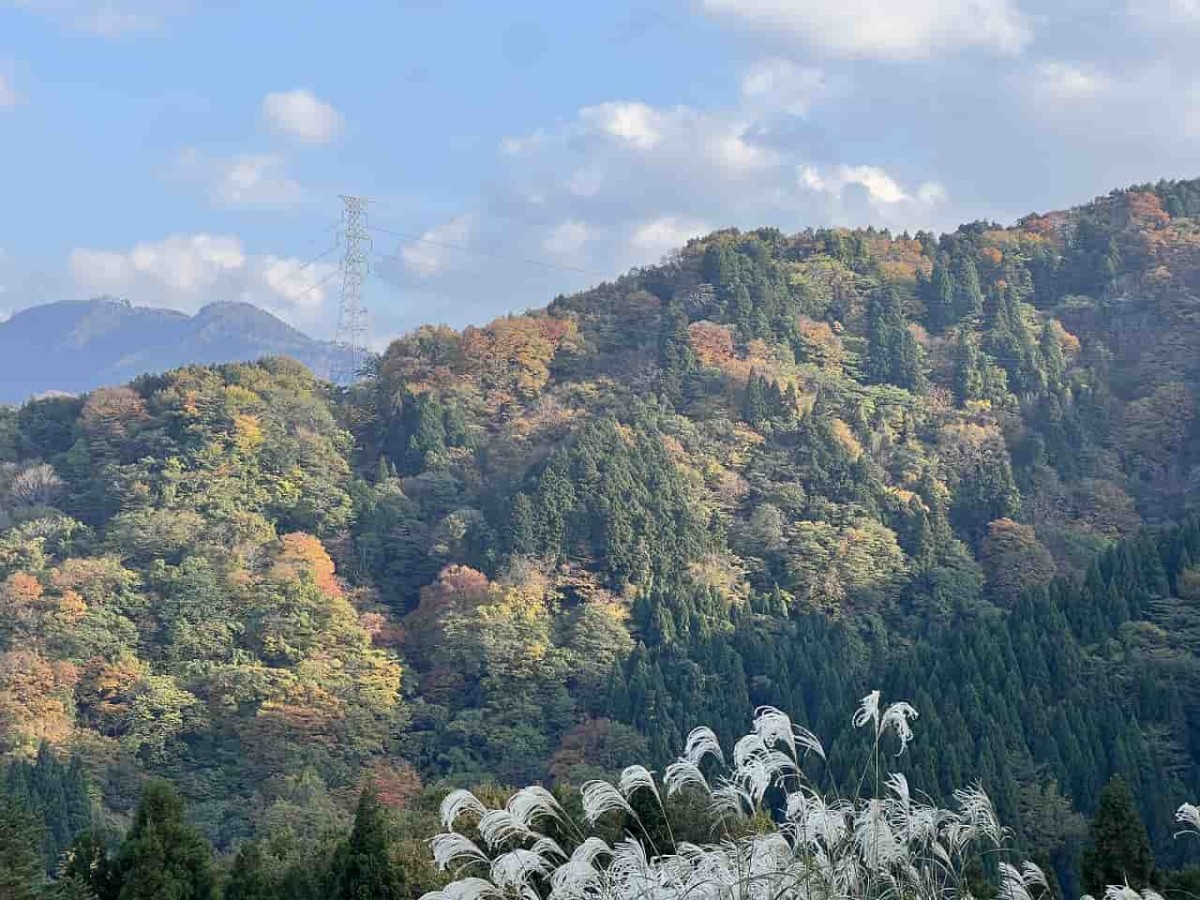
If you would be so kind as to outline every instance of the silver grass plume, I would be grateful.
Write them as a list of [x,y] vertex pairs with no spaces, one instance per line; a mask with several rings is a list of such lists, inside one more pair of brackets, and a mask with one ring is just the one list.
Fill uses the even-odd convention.
[[1190,803],[1184,803],[1177,810],[1174,819],[1185,827],[1176,835],[1190,833],[1200,835],[1200,808]]
[[[468,791],[453,791],[441,805],[444,832],[430,841],[435,863],[457,880],[422,900],[917,900],[971,900],[962,888],[965,860],[977,850],[1003,853],[1007,832],[1001,827],[990,799],[978,784],[954,792],[954,810],[920,800],[902,774],[879,775],[874,781],[876,793],[844,798],[820,792],[803,769],[810,754],[826,758],[818,738],[775,707],[759,707],[750,732],[735,743],[728,761],[713,730],[699,727],[688,735],[683,754],[664,769],[661,781],[644,765],[627,766],[615,783],[594,779],[581,787],[583,818],[592,827],[609,812],[624,815],[625,837],[611,845],[575,821],[546,789],[534,785],[516,792],[500,810],[489,810]],[[630,804],[639,792],[650,792],[665,816],[668,833],[673,834],[668,800],[682,791],[706,799],[713,843],[689,843],[669,838],[669,846],[655,846]],[[863,698],[852,718],[855,726],[872,728],[876,752],[884,735],[894,732],[903,753],[912,741],[917,710],[902,701],[884,705],[877,690]],[[1030,862],[1020,866],[1000,861],[1000,900],[1047,900],[1046,875]],[[1158,895],[1113,885],[1102,900],[1162,900]],[[1185,803],[1175,816],[1186,831],[1200,833],[1200,808]],[[476,826],[481,840],[474,843],[458,829]]]

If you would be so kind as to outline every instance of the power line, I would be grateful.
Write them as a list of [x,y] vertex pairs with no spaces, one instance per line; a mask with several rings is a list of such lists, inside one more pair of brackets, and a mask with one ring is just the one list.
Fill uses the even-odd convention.
[[[405,291],[444,301],[449,304],[461,307],[463,303],[463,296],[451,296],[451,295],[432,290],[422,285],[416,286],[406,286]],[[376,262],[391,263],[403,262],[402,256],[396,254],[384,254],[376,251],[372,254]],[[393,283],[388,282],[390,286],[395,287]],[[535,288],[528,288],[528,290],[538,290]]]
[[340,246],[340,242],[336,242],[325,250],[302,265],[294,274],[298,274],[308,269],[314,264],[327,256],[336,250]]
[[325,285],[340,273],[340,269],[335,269],[323,278],[302,291],[295,295],[297,298],[304,296],[313,291]]
[[331,223],[320,229],[318,235],[304,242],[303,246],[307,247],[317,243],[325,239],[325,235],[338,230],[342,224],[341,220],[339,219]]

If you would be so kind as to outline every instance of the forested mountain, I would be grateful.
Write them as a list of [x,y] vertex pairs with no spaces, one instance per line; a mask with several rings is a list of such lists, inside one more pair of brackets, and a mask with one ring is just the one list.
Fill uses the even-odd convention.
[[0,743],[15,772],[40,772],[110,829],[129,827],[144,780],[162,775],[186,797],[193,822],[225,853],[254,837],[276,873],[348,852],[340,842],[360,787],[372,781],[383,805],[403,810],[409,883],[424,885],[430,803],[449,784],[575,784],[633,761],[670,762],[696,724],[732,740],[758,705],[775,705],[828,740],[832,783],[851,785],[864,743],[845,715],[874,687],[916,706],[921,740],[895,765],[935,798],[978,779],[1021,845],[1051,860],[1070,896],[1087,823],[1113,774],[1129,783],[1162,868],[1181,866],[1194,846],[1171,841],[1173,810],[1200,795],[1200,405],[1200,181],[1124,189],[1069,212],[1028,216],[1010,228],[978,221],[943,236],[859,230],[716,232],[614,282],[475,329],[422,328],[394,342],[352,389],[333,389],[290,360],[180,369],[76,398],[51,397],[0,413]]
[[227,302],[208,304],[193,316],[173,310],[133,306],[126,300],[99,298],[86,301],[50,303],[21,310],[0,324],[0,403],[21,403],[32,397],[52,392],[80,393],[106,385],[119,384],[146,373],[164,371],[181,365],[246,361],[270,355],[286,355],[299,360],[324,375],[336,351],[332,345],[315,340],[252,304]]

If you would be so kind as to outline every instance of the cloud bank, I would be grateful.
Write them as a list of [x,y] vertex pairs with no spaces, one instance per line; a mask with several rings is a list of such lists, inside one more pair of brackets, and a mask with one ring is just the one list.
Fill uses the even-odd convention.
[[165,306],[191,313],[213,300],[253,302],[296,324],[307,324],[320,314],[337,268],[335,264],[317,263],[305,266],[300,259],[247,254],[237,236],[201,234],[173,234],[159,241],[140,243],[125,252],[80,247],[70,252],[69,271],[76,285],[88,295],[107,294],[122,296],[140,304]]

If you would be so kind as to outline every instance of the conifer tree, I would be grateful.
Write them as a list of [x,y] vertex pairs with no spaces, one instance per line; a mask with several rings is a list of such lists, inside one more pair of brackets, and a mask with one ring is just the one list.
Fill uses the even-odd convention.
[[85,882],[73,877],[60,877],[59,879],[46,885],[39,896],[39,900],[97,900],[96,895]]
[[41,830],[40,823],[22,802],[14,797],[0,797],[0,898],[7,900],[37,900],[44,877],[40,848]]
[[673,406],[677,406],[683,398],[683,390],[686,379],[696,367],[694,354],[688,342],[688,317],[681,303],[673,300],[663,312],[659,338],[659,363],[661,370],[661,388],[664,396]]
[[337,848],[330,870],[329,900],[400,900],[407,896],[403,873],[390,857],[386,817],[375,789],[369,786],[361,792],[351,835]]
[[983,295],[976,265],[972,257],[964,254],[956,260],[955,273],[955,300],[956,314],[959,319],[973,317],[977,317],[981,312],[983,301]]
[[1053,385],[1058,385],[1061,381],[1065,366],[1060,342],[1055,328],[1048,324],[1042,328],[1040,338],[1039,349],[1047,380]]
[[874,383],[888,383],[915,390],[920,389],[922,382],[920,367],[920,351],[915,339],[908,329],[897,293],[892,287],[874,293],[868,305],[868,354],[866,364],[866,374]]
[[240,847],[234,861],[229,878],[222,893],[222,900],[275,900],[280,896],[265,866],[261,849],[257,842],[251,840]]
[[1101,793],[1098,808],[1092,823],[1090,840],[1081,857],[1081,881],[1084,889],[1094,896],[1102,896],[1108,885],[1127,885],[1139,891],[1151,885],[1155,879],[1155,864],[1146,830],[1137,811],[1133,795],[1125,781],[1118,776],[1110,780]]
[[215,880],[212,863],[212,849],[199,832],[185,821],[183,801],[168,782],[155,779],[146,785],[135,819],[120,849],[117,866],[120,885],[119,900],[211,900],[215,895]]
[[981,398],[984,386],[979,354],[968,333],[964,330],[959,336],[954,349],[954,390],[956,402],[961,407],[971,400]]
[[47,744],[42,743],[34,762],[19,760],[12,763],[5,774],[5,787],[8,793],[20,799],[25,805],[44,824],[42,848],[47,871],[53,871],[59,856],[71,843],[77,835],[89,828],[92,823],[91,801],[79,759],[73,758],[67,765],[60,762]]
[[763,377],[752,371],[748,381],[744,409],[744,420],[755,427],[762,425],[769,418],[770,408],[767,383]]
[[60,880],[66,879],[84,885],[87,893],[98,900],[117,900],[120,890],[115,860],[110,857],[107,845],[102,836],[95,831],[89,830],[79,835],[68,850],[60,875]]
[[928,324],[931,330],[940,333],[955,320],[955,284],[948,257],[944,254],[939,254],[934,263],[930,279],[925,285],[925,300]]

